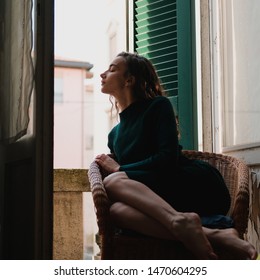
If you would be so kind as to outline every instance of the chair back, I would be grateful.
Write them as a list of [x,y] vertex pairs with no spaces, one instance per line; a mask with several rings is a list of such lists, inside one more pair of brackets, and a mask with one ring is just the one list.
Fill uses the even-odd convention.
[[229,190],[231,197],[231,206],[228,215],[234,219],[234,226],[238,231],[241,238],[243,237],[248,225],[249,205],[249,168],[244,162],[237,158],[226,155],[207,152],[196,151],[190,150],[184,150],[183,152],[186,157],[193,159],[197,159],[205,161],[209,163],[220,171]]

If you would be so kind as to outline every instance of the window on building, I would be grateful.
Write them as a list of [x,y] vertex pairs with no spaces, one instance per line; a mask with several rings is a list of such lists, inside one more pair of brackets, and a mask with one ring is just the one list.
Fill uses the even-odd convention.
[[54,102],[57,103],[63,103],[63,78],[61,77],[55,77],[54,80]]

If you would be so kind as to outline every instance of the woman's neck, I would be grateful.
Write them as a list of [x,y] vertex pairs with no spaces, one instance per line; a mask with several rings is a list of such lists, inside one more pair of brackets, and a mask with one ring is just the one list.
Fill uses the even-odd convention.
[[132,93],[130,94],[126,94],[121,97],[117,99],[119,109],[121,110],[119,111],[122,111],[132,104],[132,103],[136,101],[136,98],[134,98]]

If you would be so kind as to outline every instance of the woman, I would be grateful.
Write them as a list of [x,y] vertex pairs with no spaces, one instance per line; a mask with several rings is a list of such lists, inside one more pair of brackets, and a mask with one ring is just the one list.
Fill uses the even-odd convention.
[[233,228],[221,229],[212,229],[201,225],[205,221],[214,221],[215,217],[222,215],[226,223],[230,221],[224,217],[230,206],[230,198],[229,193],[222,177],[216,169],[201,161],[189,160],[183,156],[178,140],[178,132],[175,116],[171,105],[165,94],[155,70],[149,59],[136,54],[121,52],[113,61],[105,72],[101,74],[101,91],[108,94],[115,99],[115,104],[119,111],[120,123],[111,130],[108,137],[108,143],[111,153],[115,156],[115,160],[104,154],[96,156],[96,162],[110,174],[104,180],[104,185],[112,204],[110,211],[111,216],[118,227],[133,230],[143,234],[161,238],[179,240],[199,259],[218,259],[210,244],[222,246],[242,259],[255,259],[257,254],[252,245],[238,237],[238,233]]

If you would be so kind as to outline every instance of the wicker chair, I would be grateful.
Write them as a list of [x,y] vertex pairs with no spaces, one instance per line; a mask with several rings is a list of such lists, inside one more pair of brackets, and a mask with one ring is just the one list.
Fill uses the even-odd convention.
[[[90,167],[88,174],[96,212],[98,228],[99,228],[100,251],[101,259],[127,260],[134,259],[144,260],[153,259],[177,259],[181,260],[190,259],[197,259],[178,241],[163,240],[140,235],[132,236],[117,234],[113,224],[110,220],[109,213],[110,203],[103,185],[102,181],[105,175],[94,161]],[[232,198],[231,207],[228,215],[232,217],[234,221],[234,227],[238,230],[241,239],[243,238],[247,228],[249,209],[249,170],[246,164],[240,160],[236,158],[220,154],[206,152],[192,151],[185,150],[184,153],[188,158],[204,160],[208,162],[219,170],[223,176],[228,187]],[[236,256],[232,256],[215,248],[221,260],[222,259],[236,259]]]

